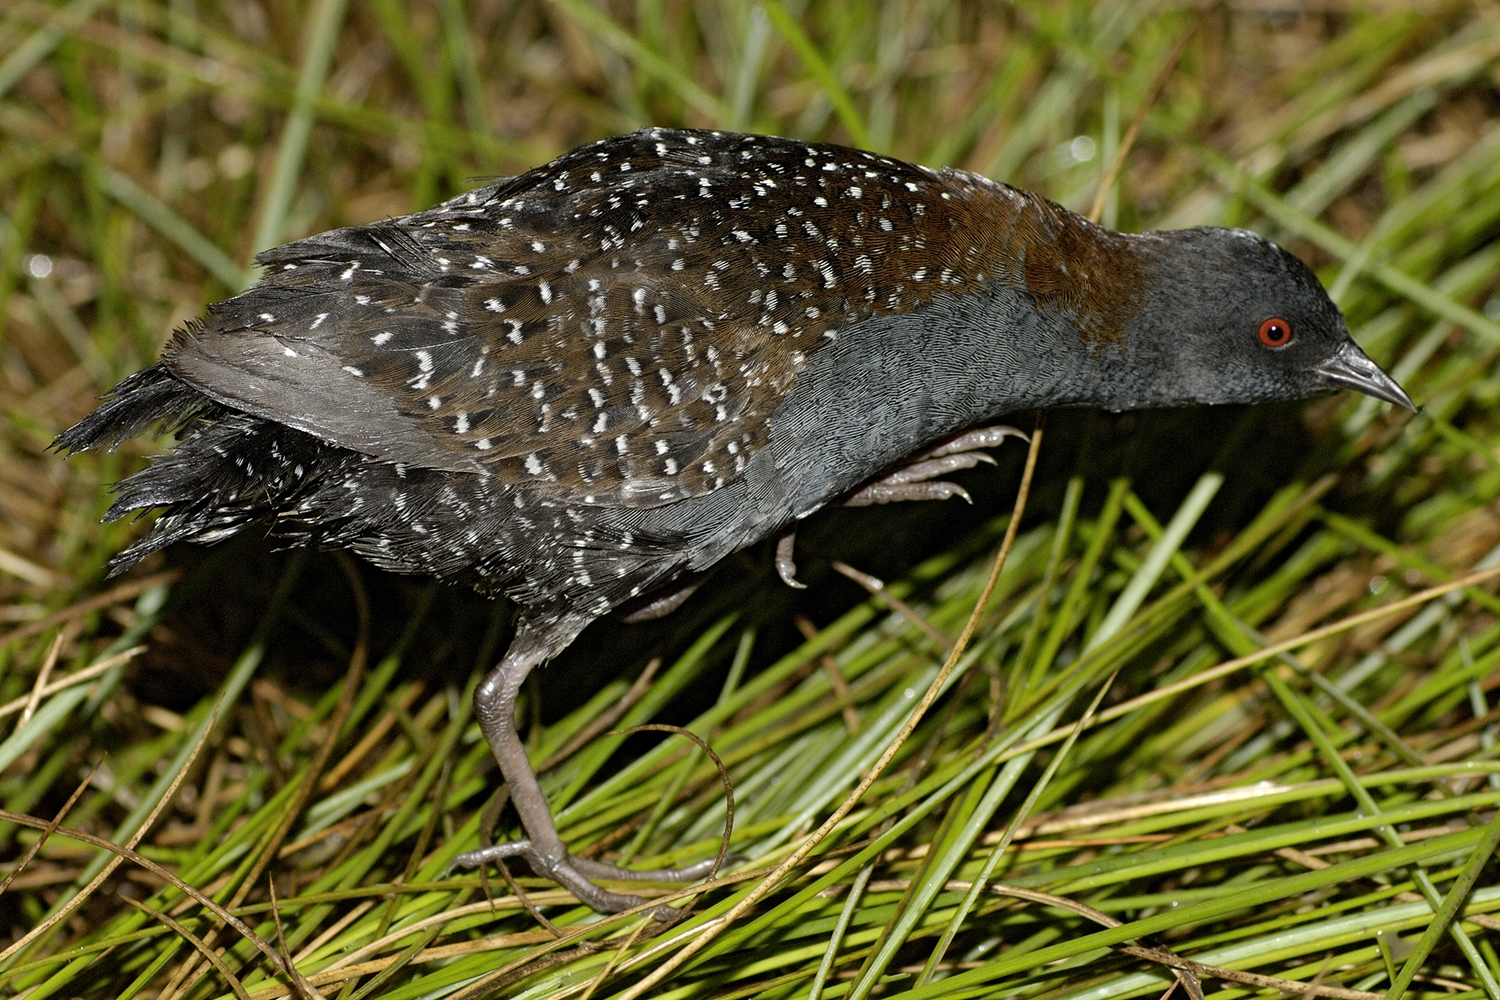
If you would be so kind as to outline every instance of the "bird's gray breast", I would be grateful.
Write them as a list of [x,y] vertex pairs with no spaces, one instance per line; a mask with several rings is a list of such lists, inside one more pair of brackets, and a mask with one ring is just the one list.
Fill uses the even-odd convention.
[[1081,381],[1076,328],[1038,310],[1029,295],[997,282],[982,293],[940,297],[913,313],[867,320],[815,355],[791,393],[773,415],[769,447],[781,477],[788,482],[787,499],[791,515],[799,518],[851,490],[937,440],[1009,413],[1070,398]]

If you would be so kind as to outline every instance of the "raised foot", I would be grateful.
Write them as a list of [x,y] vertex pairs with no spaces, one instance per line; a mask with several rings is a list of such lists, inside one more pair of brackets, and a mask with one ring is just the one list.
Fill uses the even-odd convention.
[[914,456],[911,463],[863,486],[845,499],[845,506],[861,506],[911,500],[942,500],[957,496],[972,503],[972,498],[961,486],[936,478],[951,472],[974,467],[981,462],[994,463],[983,450],[1000,444],[1008,437],[1027,438],[1022,432],[1008,425],[978,429],[958,435]]
[[[467,869],[478,868],[497,860],[518,857],[526,861],[536,875],[550,879],[570,891],[582,902],[601,912],[619,912],[649,903],[648,899],[632,894],[611,892],[600,887],[590,880],[685,882],[695,881],[714,872],[715,858],[680,868],[641,870],[629,869],[568,854],[558,859],[547,857],[533,847],[531,841],[523,839],[463,853],[455,858],[451,867]],[[679,918],[683,911],[667,905],[659,905],[648,911],[655,920],[669,924]]]
[[[1029,440],[1023,432],[1011,426],[995,426],[973,430],[957,435],[913,456],[909,464],[865,485],[847,496],[843,502],[845,506],[862,506],[912,500],[944,500],[956,496],[972,503],[972,497],[960,485],[935,478],[947,473],[973,467],[982,462],[993,464],[993,459],[982,450],[997,446],[1010,437]],[[775,555],[775,567],[784,584],[803,590],[806,586],[796,579],[797,568],[794,560],[795,531],[788,531],[778,539]]]

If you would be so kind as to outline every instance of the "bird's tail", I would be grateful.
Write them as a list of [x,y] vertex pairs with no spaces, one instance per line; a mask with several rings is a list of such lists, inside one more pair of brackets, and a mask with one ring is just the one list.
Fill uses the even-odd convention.
[[149,532],[109,562],[111,577],[143,558],[182,539],[205,544],[222,540],[254,521],[297,508],[296,497],[307,495],[311,472],[322,467],[326,445],[307,434],[220,406],[157,365],[129,377],[112,390],[99,408],[57,438],[52,447],[70,452],[113,447],[153,426],[179,436],[175,448],[153,459],[148,467],[114,485],[116,499],[104,517],[113,521],[133,512],[165,508]]

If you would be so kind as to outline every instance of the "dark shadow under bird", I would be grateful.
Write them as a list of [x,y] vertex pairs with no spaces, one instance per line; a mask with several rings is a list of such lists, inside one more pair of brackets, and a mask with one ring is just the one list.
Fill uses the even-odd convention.
[[[175,447],[120,484],[109,517],[161,507],[153,529],[113,562],[115,572],[176,541],[215,542],[255,523],[292,542],[346,547],[385,569],[460,579],[518,604],[515,638],[476,696],[476,709],[529,839],[464,855],[466,865],[518,855],[601,911],[633,907],[641,898],[600,888],[594,879],[693,879],[708,867],[632,872],[568,854],[513,724],[515,695],[529,671],[568,645],[591,621],[632,600],[663,612],[724,556],[793,527],[826,504],[940,497],[962,491],[939,477],[973,463],[1006,433],[992,422],[1013,411],[1077,405],[1114,409],[1292,399],[1347,387],[1411,409],[1407,395],[1351,341],[1340,312],[1302,261],[1251,232],[1210,228],[1128,235],[1105,230],[1038,196],[955,169],[934,170],[836,146],[726,133],[650,129],[584,146],[540,167],[406,217],[325,233],[260,254],[263,280],[171,338],[159,363],[121,382],[97,410],[56,440],[67,451],[113,446],[156,425],[176,433]],[[790,580],[790,545],[777,560]]]

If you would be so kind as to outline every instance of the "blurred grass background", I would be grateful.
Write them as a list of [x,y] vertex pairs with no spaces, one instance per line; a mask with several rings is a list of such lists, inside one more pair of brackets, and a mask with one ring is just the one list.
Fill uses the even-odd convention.
[[[276,997],[314,989],[329,997],[1132,997],[1203,986],[1215,995],[1484,996],[1500,1000],[1496,872],[1500,605],[1490,586],[1426,592],[1500,562],[1500,129],[1500,6],[1486,2],[983,3],[954,0],[438,0],[10,1],[0,12],[0,857],[0,994],[29,996]],[[103,564],[141,528],[100,522],[109,484],[159,447],[149,441],[65,461],[46,446],[118,379],[150,362],[171,330],[254,278],[254,251],[324,229],[402,214],[599,137],[649,124],[719,127],[824,139],[990,174],[1085,211],[1156,80],[1165,80],[1104,208],[1105,223],[1126,230],[1205,224],[1248,225],[1314,264],[1364,347],[1425,406],[1416,418],[1346,394],[1296,405],[1137,414],[1055,413],[1015,552],[949,687],[871,791],[785,881],[732,921],[723,916],[845,799],[927,687],[974,602],[1012,502],[1019,453],[965,479],[977,502],[831,512],[802,534],[803,594],[776,584],[763,549],[736,559],[678,614],[645,627],[600,623],[522,696],[535,761],[549,758],[623,701],[626,723],[671,720],[708,738],[734,780],[736,865],[681,924],[653,937],[636,916],[599,919],[547,884],[520,879],[565,937],[541,929],[502,884],[444,868],[477,841],[480,815],[499,779],[468,715],[468,693],[506,638],[507,609],[462,592],[244,538],[212,550],[174,551],[107,582]],[[724,794],[711,763],[681,738],[594,736],[544,776],[566,840],[585,853],[649,864],[711,856],[724,822]],[[835,559],[892,581],[876,598],[832,570]],[[118,867],[87,835],[133,849]],[[1102,691],[1090,729],[1063,739]],[[1385,607],[1353,628],[1307,633]]]

